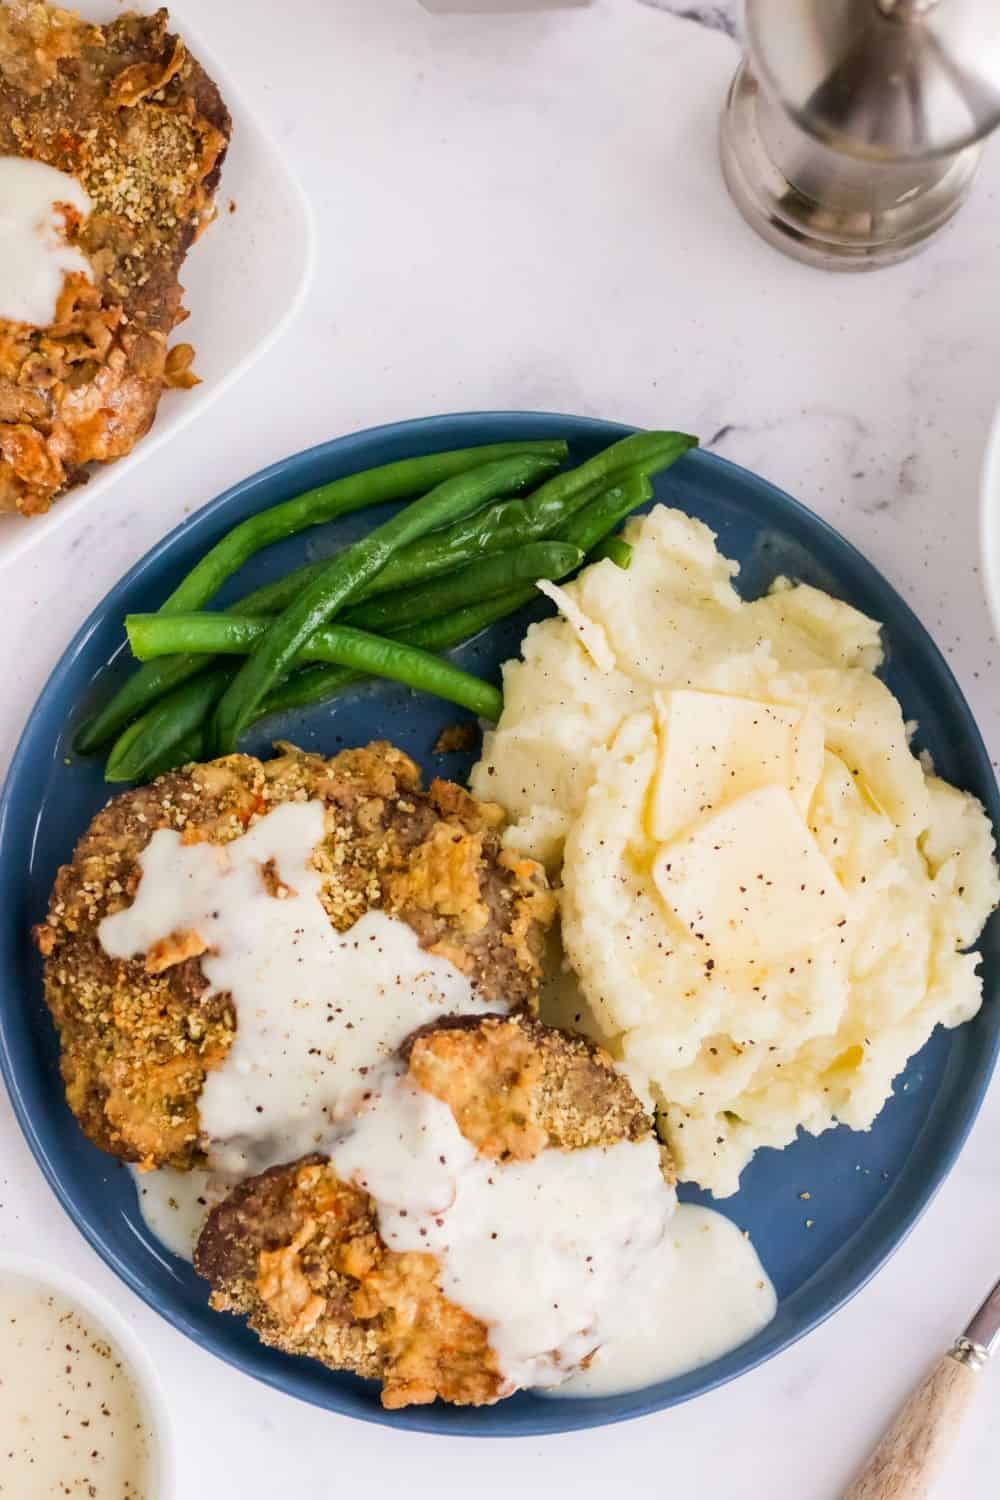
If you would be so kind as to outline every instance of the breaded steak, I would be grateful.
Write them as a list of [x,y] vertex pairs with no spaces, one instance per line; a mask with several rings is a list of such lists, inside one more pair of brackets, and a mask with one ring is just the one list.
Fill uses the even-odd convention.
[[67,277],[53,327],[42,330],[0,320],[0,511],[43,512],[65,488],[85,477],[84,465],[126,455],[149,428],[165,386],[192,384],[190,346],[168,350],[168,337],[183,317],[179,276],[187,250],[211,217],[213,198],[231,132],[230,116],[216,86],[169,28],[165,9],[147,17],[126,12],[104,27],[87,25],[68,12],[33,0],[0,0],[0,154],[33,158],[76,177],[93,201],[93,213],[69,235],[93,267],[93,285],[78,273]]
[[[245,1180],[210,1215],[195,1252],[195,1268],[213,1284],[212,1307],[245,1315],[263,1343],[383,1382],[382,1405],[393,1408],[441,1399],[465,1405],[489,1404],[510,1393],[491,1347],[486,1326],[442,1294],[435,1254],[387,1249],[379,1235],[374,1206],[366,1191],[340,1180],[326,1157],[313,1155]],[[464,1018],[436,1024],[417,1033],[403,1049],[410,1080],[449,1106],[457,1126],[482,1156],[498,1162],[530,1160],[546,1149],[569,1151],[649,1138],[653,1122],[608,1056],[595,1045],[523,1017]]]
[[244,834],[252,821],[286,802],[320,799],[324,807],[325,836],[312,858],[323,879],[321,899],[333,926],[342,932],[373,907],[408,922],[424,949],[450,960],[474,983],[481,997],[527,1010],[534,1009],[546,929],[555,911],[542,868],[501,848],[501,809],[477,801],[455,784],[436,780],[425,793],[414,761],[388,744],[375,744],[327,759],[290,748],[266,763],[242,754],[186,768],[114,799],[94,820],[56,880],[47,919],[34,932],[45,961],[45,996],[61,1036],[61,1065],[68,1101],[88,1137],[107,1152],[149,1166],[191,1167],[202,1162],[198,1102],[207,1072],[222,1063],[237,1025],[230,995],[211,992],[197,957],[178,951],[129,959],[109,957],[97,935],[101,919],[130,905],[141,876],[140,856],[158,828],[176,829],[186,842],[226,843]]

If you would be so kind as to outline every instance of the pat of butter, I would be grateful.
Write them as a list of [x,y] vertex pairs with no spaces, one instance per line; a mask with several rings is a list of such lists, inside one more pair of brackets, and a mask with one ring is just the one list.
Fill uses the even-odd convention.
[[656,695],[660,761],[650,806],[650,834],[659,842],[667,841],[704,816],[755,789],[770,785],[787,786],[800,813],[806,814],[823,768],[824,740],[822,723],[816,711],[716,693],[680,689]]
[[652,875],[661,897],[677,918],[704,945],[705,957],[722,967],[783,960],[823,941],[848,915],[847,896],[823,855],[787,788],[771,786],[754,790],[698,824],[692,832],[668,845],[655,860]]

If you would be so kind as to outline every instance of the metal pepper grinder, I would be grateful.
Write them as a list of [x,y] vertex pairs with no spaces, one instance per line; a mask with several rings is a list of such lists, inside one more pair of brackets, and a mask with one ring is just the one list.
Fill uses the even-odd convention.
[[731,85],[722,121],[720,154],[728,188],[747,221],[771,244],[797,258],[828,269],[872,269],[900,261],[921,248],[957,211],[972,185],[989,132],[1000,123],[1000,0],[746,0],[746,56]]

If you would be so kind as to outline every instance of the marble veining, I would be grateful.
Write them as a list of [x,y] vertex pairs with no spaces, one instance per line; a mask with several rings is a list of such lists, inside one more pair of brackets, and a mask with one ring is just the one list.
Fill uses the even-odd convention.
[[730,36],[735,36],[737,29],[737,9],[736,0],[725,0],[720,4],[691,4],[681,0],[641,0],[641,3],[655,9],[663,10],[682,19],[695,22],[710,29],[721,31]]

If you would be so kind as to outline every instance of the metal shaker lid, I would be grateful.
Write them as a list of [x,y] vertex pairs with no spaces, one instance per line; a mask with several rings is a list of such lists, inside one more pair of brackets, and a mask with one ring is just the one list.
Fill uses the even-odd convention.
[[804,129],[835,149],[859,158],[881,161],[917,160],[949,154],[982,138],[1000,122],[1000,0],[745,0],[748,46],[756,69],[786,109]]

